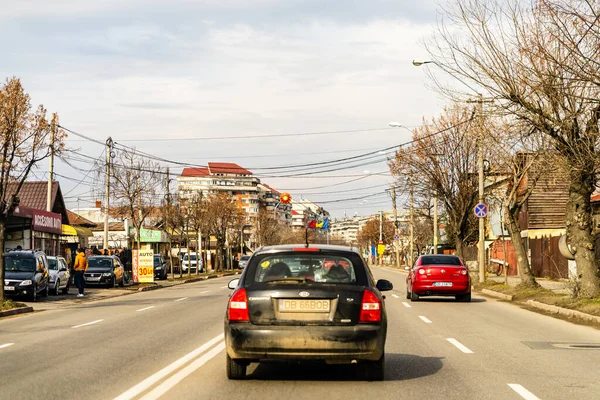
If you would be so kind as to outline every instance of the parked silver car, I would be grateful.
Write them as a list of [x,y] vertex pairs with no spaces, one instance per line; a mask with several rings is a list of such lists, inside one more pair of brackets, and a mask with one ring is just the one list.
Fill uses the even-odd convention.
[[66,260],[62,257],[58,256],[48,256],[47,259],[48,259],[50,278],[50,290],[53,294],[57,295],[61,290],[64,295],[68,293],[70,282],[70,276],[67,265]]

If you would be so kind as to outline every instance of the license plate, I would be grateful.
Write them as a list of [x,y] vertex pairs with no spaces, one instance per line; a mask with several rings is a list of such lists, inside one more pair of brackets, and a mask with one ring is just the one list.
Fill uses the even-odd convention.
[[452,282],[435,282],[434,281],[433,286],[442,287],[452,287]]
[[100,279],[100,277],[90,277],[86,278],[86,281],[99,281]]
[[330,312],[330,300],[306,300],[284,299],[279,299],[279,312]]
[[16,288],[13,286],[4,286],[4,290],[7,291],[15,291]]

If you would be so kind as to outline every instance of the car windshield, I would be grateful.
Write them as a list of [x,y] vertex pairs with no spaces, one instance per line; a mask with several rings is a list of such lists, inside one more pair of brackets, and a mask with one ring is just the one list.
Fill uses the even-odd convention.
[[454,256],[422,256],[421,259],[421,265],[448,265],[461,266],[462,264],[459,258]]
[[88,267],[90,268],[107,269],[112,269],[113,264],[113,260],[109,258],[93,258],[93,257],[88,259]]
[[250,259],[250,256],[242,256],[240,260],[242,261],[246,261]]
[[162,261],[160,257],[154,257],[154,265],[162,265]]
[[[249,273],[251,277],[250,283],[286,282],[294,283],[303,282],[324,284],[333,283],[358,284],[357,275],[363,283],[364,269],[360,261],[360,257],[347,254],[343,255],[289,253],[287,254],[266,254],[254,259],[253,266]],[[326,261],[330,261],[329,266]]]
[[58,259],[48,258],[48,265],[50,270],[58,270]]
[[[190,258],[192,261],[196,261],[196,255],[191,255]],[[188,255],[186,255],[188,254],[184,255],[184,260],[187,261],[188,259]]]
[[5,258],[4,271],[25,272],[34,272],[36,267],[35,265],[35,261],[33,258],[29,258],[13,257],[7,256]]

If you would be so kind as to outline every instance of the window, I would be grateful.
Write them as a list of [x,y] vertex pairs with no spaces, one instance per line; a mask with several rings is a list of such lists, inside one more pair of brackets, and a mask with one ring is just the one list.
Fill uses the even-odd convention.
[[34,272],[36,267],[35,264],[35,260],[32,258],[27,258],[15,257],[5,256],[4,271],[27,272]]
[[421,259],[421,265],[446,265],[463,266],[459,258],[454,256],[422,256]]

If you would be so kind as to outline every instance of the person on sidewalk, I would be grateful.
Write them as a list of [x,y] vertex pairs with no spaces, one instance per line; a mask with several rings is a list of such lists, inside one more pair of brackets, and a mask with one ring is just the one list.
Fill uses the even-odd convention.
[[75,259],[74,267],[75,275],[75,284],[78,289],[78,293],[77,297],[84,297],[85,280],[84,275],[88,268],[88,264],[84,249],[81,248],[77,250],[77,255]]

